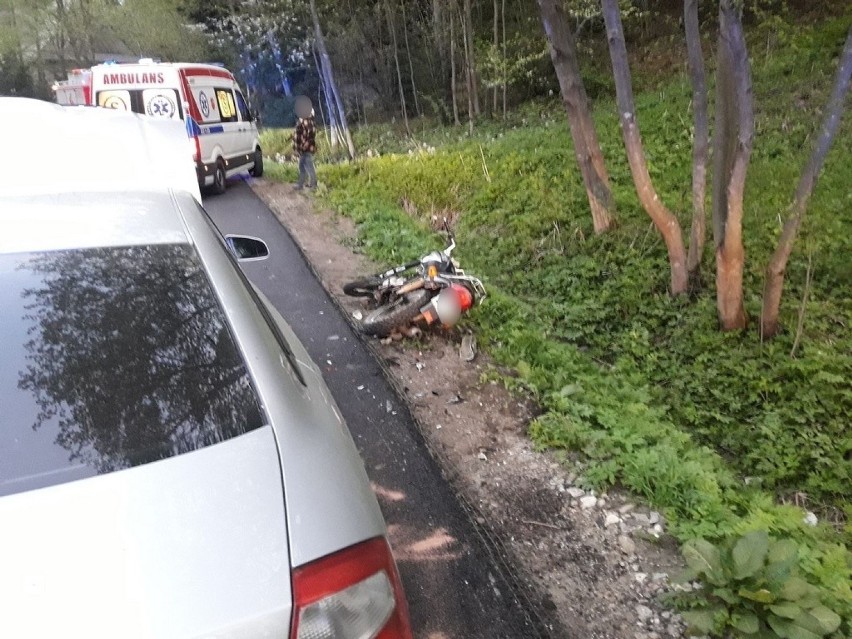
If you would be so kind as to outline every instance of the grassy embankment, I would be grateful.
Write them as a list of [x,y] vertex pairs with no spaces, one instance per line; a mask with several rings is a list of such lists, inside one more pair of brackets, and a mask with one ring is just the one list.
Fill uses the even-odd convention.
[[[357,131],[357,148],[382,153],[350,164],[320,165],[327,203],[359,223],[360,249],[381,263],[397,263],[442,244],[428,227],[431,215],[456,214],[461,263],[485,280],[491,296],[470,318],[483,344],[497,361],[518,372],[505,382],[531,390],[546,411],[530,428],[530,438],[543,448],[562,449],[585,465],[584,478],[591,485],[621,485],[664,510],[677,537],[721,539],[759,528],[799,542],[800,566],[811,582],[821,585],[823,599],[848,620],[852,614],[852,561],[848,550],[852,461],[852,239],[852,120],[847,116],[815,191],[789,269],[782,314],[785,333],[761,345],[757,329],[765,265],[776,240],[802,166],[808,156],[844,38],[846,22],[841,20],[801,29],[785,50],[755,61],[756,139],[748,178],[744,232],[746,248],[745,303],[753,325],[744,333],[721,334],[716,324],[712,237],[703,262],[704,286],[685,300],[667,296],[668,270],[664,245],[636,200],[611,98],[598,100],[595,116],[618,202],[619,229],[599,237],[594,234],[565,119],[558,105],[530,105],[514,114],[507,125],[481,122],[471,138],[458,129],[419,124],[413,141],[385,126]],[[650,90],[637,92],[637,110],[652,174],[661,197],[679,216],[687,236],[690,216],[691,136],[690,88],[682,73]],[[791,357],[809,260],[813,268],[799,345]],[[795,500],[839,523],[806,526]],[[269,175],[294,180],[293,166],[274,166]],[[284,142],[282,132],[267,131],[268,152]]]

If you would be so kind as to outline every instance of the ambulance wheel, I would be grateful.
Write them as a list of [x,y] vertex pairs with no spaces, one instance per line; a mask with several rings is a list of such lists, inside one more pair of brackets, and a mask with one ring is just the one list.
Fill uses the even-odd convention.
[[254,165],[250,172],[253,177],[262,177],[264,169],[263,164],[263,154],[261,148],[257,147],[255,150],[255,156]]
[[215,170],[213,183],[211,189],[213,193],[218,195],[224,193],[226,189],[226,175],[224,163],[221,159],[217,161]]

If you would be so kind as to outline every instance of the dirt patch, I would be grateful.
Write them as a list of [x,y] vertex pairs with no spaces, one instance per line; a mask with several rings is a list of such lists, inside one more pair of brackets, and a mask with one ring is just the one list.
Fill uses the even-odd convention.
[[[665,522],[658,514],[636,506],[620,494],[601,495],[582,489],[582,467],[552,454],[535,451],[525,432],[538,410],[533,402],[485,379],[496,367],[486,354],[479,353],[474,362],[463,362],[458,355],[459,333],[438,331],[408,341],[370,344],[384,361],[395,386],[405,395],[424,438],[460,497],[473,508],[476,523],[506,551],[520,583],[530,585],[544,618],[556,616],[573,637],[584,639],[645,639],[683,636],[683,622],[658,604],[658,595],[669,588],[669,577],[682,569],[674,542],[664,533]],[[251,186],[270,207],[306,254],[325,287],[350,313],[362,308],[359,301],[341,295],[343,283],[381,269],[350,248],[356,245],[357,230],[351,220],[315,206],[312,200],[285,185],[257,179]],[[475,312],[488,312],[487,304]]]

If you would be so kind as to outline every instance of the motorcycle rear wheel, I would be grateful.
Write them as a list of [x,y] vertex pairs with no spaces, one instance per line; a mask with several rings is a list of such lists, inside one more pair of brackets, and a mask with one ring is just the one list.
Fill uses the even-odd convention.
[[429,290],[418,289],[404,295],[386,305],[381,306],[365,316],[362,321],[362,329],[366,334],[378,337],[387,337],[396,329],[401,328],[409,323],[420,314],[420,310],[429,300],[432,294]]

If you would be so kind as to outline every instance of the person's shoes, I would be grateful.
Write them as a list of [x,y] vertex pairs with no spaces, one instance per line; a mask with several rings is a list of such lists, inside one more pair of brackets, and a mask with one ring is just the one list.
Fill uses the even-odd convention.
[[298,184],[293,184],[294,191],[295,190],[303,190],[303,185],[296,183]]

